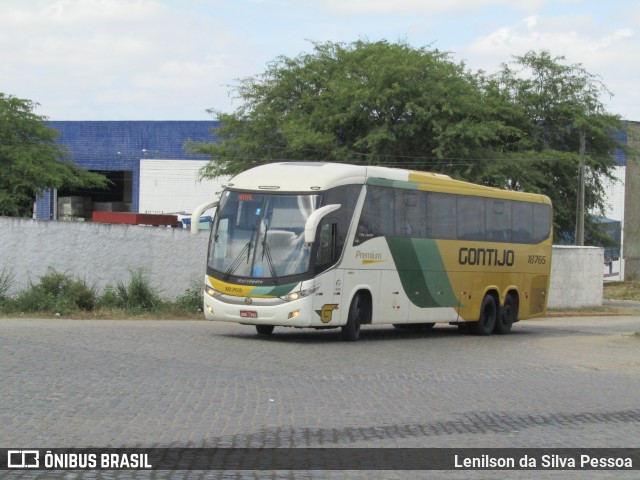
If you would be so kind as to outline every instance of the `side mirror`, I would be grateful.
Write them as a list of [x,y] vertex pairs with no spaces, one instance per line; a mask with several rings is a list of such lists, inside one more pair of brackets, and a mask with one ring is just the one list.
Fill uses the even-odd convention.
[[191,220],[191,224],[190,233],[193,235],[198,234],[199,230],[199,222],[203,212],[211,208],[219,206],[219,201],[211,201],[203,204],[199,206],[193,211]]
[[323,217],[328,214],[340,208],[342,206],[339,204],[334,204],[330,205],[327,205],[320,208],[311,213],[307,220],[305,224],[304,236],[304,240],[306,244],[312,244],[315,240],[316,231],[319,224]]

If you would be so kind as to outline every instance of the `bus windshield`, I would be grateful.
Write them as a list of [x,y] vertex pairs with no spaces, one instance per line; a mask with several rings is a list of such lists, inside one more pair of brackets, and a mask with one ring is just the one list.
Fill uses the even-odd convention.
[[225,279],[231,276],[242,277],[275,279],[280,277],[300,274],[309,271],[310,247],[304,243],[304,227],[309,215],[320,206],[320,195],[300,194],[271,194],[231,191],[227,190],[223,194],[211,236],[208,260],[208,266],[218,272],[223,274]]

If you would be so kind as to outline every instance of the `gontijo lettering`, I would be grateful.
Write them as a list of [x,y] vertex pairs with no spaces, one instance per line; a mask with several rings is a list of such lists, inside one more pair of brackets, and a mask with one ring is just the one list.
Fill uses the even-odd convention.
[[515,254],[513,250],[503,250],[487,248],[470,248],[464,247],[459,249],[459,254],[458,258],[459,264],[464,265],[495,266],[513,266],[515,261]]

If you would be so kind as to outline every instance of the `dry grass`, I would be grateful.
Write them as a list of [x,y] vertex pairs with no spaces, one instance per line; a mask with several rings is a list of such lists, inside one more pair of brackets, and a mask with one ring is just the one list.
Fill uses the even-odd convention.
[[604,284],[604,298],[611,300],[619,300],[640,301],[640,282],[609,282]]

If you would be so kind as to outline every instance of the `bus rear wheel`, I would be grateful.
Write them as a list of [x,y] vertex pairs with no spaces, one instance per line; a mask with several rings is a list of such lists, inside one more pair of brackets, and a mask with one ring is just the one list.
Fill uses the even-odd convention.
[[486,294],[480,307],[480,317],[478,321],[472,323],[473,333],[484,336],[492,333],[496,323],[498,311],[495,299],[491,294]]
[[513,324],[517,321],[518,311],[518,301],[515,295],[511,294],[508,294],[505,299],[504,305],[500,311],[493,331],[498,334],[506,334],[510,332]]

